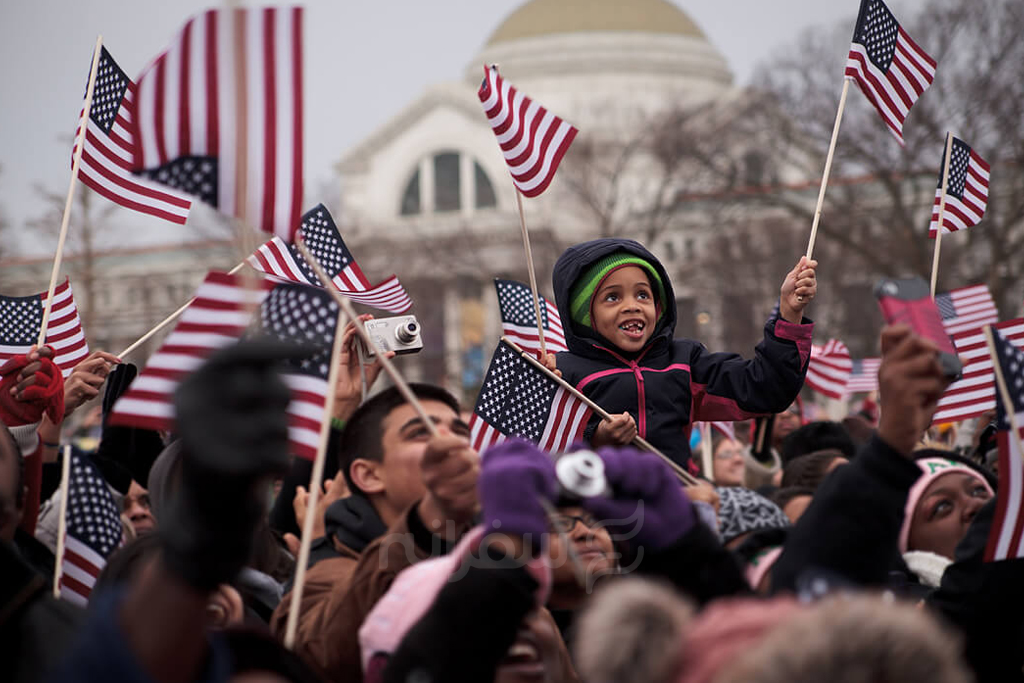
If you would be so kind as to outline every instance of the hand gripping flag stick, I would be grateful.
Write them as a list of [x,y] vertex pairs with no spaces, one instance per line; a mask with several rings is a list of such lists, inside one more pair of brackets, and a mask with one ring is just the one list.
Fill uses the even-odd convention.
[[[612,416],[597,404],[545,366],[530,354],[506,337],[500,338],[519,354],[524,359],[581,401],[588,405],[595,413],[605,420],[610,420]],[[655,454],[665,461],[683,483],[689,486],[699,485],[699,481],[693,476],[640,436],[635,436],[632,442],[641,448]]]

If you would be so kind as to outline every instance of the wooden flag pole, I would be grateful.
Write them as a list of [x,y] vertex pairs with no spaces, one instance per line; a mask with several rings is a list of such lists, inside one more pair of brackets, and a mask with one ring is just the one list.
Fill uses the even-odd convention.
[[985,325],[984,330],[987,346],[993,365],[999,395],[1010,421],[1013,437],[1017,442],[1019,451],[1024,454],[1024,446],[1020,438],[1020,427],[1017,421],[1016,412],[1002,369],[995,346],[991,325]]
[[707,422],[703,422],[701,426],[701,442],[702,456],[703,476],[710,481],[713,481],[713,465],[712,430],[711,425]]
[[811,233],[806,254],[808,261],[812,258],[816,235],[822,209],[825,192],[827,185],[841,121],[846,101],[850,83],[850,78],[844,78],[844,82],[827,155],[813,220]]
[[286,627],[285,646],[292,650],[296,638],[301,599],[303,591],[312,540],[313,529],[325,464],[328,439],[334,407],[335,387],[340,367],[340,356],[342,351],[346,314],[345,310],[339,309],[327,382],[328,388],[320,431],[317,451],[308,488],[308,500],[301,533],[300,548]]
[[948,175],[950,163],[952,140],[952,134],[947,132],[942,175],[942,183],[936,235],[930,284],[931,297],[934,299],[936,291],[937,275],[940,257],[941,240],[943,231],[944,212],[948,183]]
[[[172,313],[121,352],[118,354],[118,358],[123,358],[137,349],[143,344],[167,326],[173,322],[195,301],[195,297],[193,297],[179,308]],[[244,267],[245,263],[244,261],[228,272],[229,275],[234,275]]]
[[528,230],[526,225],[521,191],[516,187],[516,198],[519,215],[531,289],[532,293],[539,338],[540,354],[542,358],[546,355],[545,337],[541,315],[540,298],[537,286],[534,266],[529,238]]
[[63,457],[59,505],[59,512],[53,583],[52,589],[54,598],[60,598],[60,591],[66,540],[66,519],[68,502],[71,454],[71,445],[65,445],[63,449]]
[[754,448],[754,453],[760,453],[764,446],[768,425],[768,420],[773,419],[773,416],[767,416],[758,422],[756,432],[756,438]]
[[[501,339],[536,368],[587,405],[603,419],[610,420],[612,416],[606,411],[593,401],[538,361],[534,356],[525,351],[514,342],[502,335]],[[643,449],[653,453],[665,461],[680,479],[688,485],[699,485],[697,479],[640,436],[636,436],[632,442]]]
[[80,167],[95,85],[102,48],[102,35],[97,35],[82,115],[76,140],[70,182],[64,209],[57,247],[52,268],[47,297],[44,303],[42,320],[37,343],[40,347],[44,344],[57,280],[60,272],[63,250],[66,241],[73,202]]

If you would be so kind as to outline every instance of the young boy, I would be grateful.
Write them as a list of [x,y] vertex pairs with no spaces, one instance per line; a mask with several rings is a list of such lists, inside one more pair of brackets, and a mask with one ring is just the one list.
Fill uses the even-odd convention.
[[786,277],[781,289],[779,317],[769,319],[752,361],[730,353],[711,353],[699,342],[673,338],[676,319],[675,299],[667,273],[659,261],[635,240],[600,239],[569,247],[554,265],[553,287],[569,350],[544,359],[549,366],[555,365],[564,378],[614,416],[609,421],[593,416],[584,433],[593,446],[627,444],[638,434],[678,463],[690,467],[689,431],[693,420],[742,420],[752,416],[781,412],[792,403],[802,386],[810,354],[812,322],[802,317],[802,311],[816,295],[815,261],[803,258]]

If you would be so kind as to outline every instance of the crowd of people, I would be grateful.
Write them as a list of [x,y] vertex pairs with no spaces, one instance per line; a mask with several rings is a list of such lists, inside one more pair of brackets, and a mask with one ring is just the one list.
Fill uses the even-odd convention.
[[[802,258],[782,283],[777,315],[771,316],[753,358],[710,352],[696,341],[675,339],[674,295],[667,273],[653,255],[632,240],[595,240],[569,249],[555,265],[554,290],[570,350],[541,360],[613,415],[592,418],[575,450],[594,450],[603,470],[598,495],[582,495],[558,474],[559,457],[513,437],[479,454],[470,446],[467,408],[441,386],[410,384],[416,407],[394,386],[362,398],[361,376],[373,385],[381,361],[362,368],[350,328],[338,373],[322,489],[310,510],[310,461],[288,457],[288,390],[277,369],[295,350],[261,339],[219,350],[177,387],[175,434],[105,424],[105,417],[136,376],[134,365],[96,351],[64,379],[44,346],[0,366],[0,634],[4,680],[179,682],[245,680],[372,682],[482,681],[755,683],[929,681],[998,682],[1024,680],[1024,585],[1021,560],[983,561],[999,485],[988,418],[976,421],[970,446],[953,450],[930,425],[946,384],[935,345],[901,324],[881,330],[880,402],[840,422],[804,421],[799,395],[809,358],[812,322],[803,314],[816,295],[815,263]],[[86,610],[51,596],[60,523],[60,425],[94,399],[101,402],[101,436],[88,458],[121,508],[124,535],[94,582]],[[690,453],[690,430],[696,420],[733,423],[712,436],[710,466]],[[301,534],[306,515],[313,515],[313,539],[297,609],[292,613]],[[633,448],[637,435],[655,445],[662,455]]]

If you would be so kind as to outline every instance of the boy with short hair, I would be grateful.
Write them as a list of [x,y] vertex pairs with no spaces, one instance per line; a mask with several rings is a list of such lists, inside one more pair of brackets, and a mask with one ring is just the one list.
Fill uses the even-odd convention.
[[569,350],[546,358],[546,364],[556,366],[566,380],[614,416],[609,420],[592,417],[584,436],[593,446],[627,444],[638,434],[682,466],[690,466],[689,432],[693,420],[737,420],[786,410],[802,388],[810,353],[813,323],[801,314],[816,293],[815,262],[803,257],[783,282],[778,317],[769,318],[753,359],[747,360],[734,353],[711,353],[697,341],[673,338],[676,319],[675,300],[670,280],[662,264],[637,241],[607,238],[575,245],[564,252],[553,267],[553,287]]

